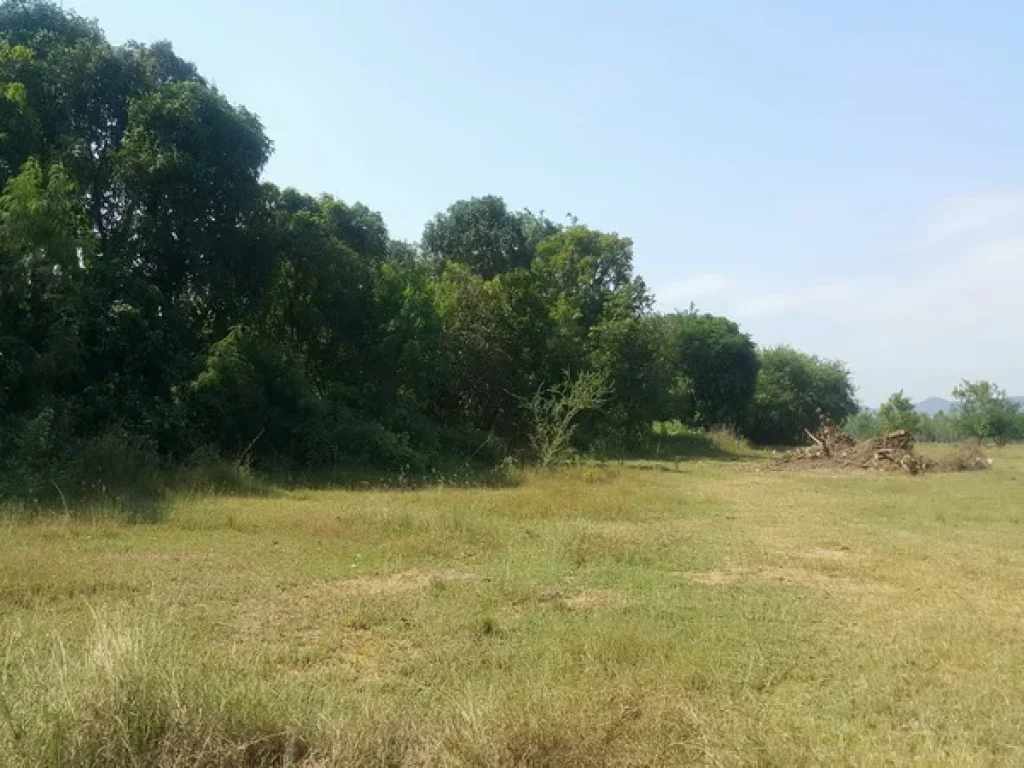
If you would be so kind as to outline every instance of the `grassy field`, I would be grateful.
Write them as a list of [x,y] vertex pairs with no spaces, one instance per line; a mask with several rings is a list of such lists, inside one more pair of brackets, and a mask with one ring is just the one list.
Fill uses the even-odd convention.
[[267,766],[854,765],[1022,765],[1024,753],[1024,448],[995,450],[989,472],[915,477],[769,471],[763,460],[608,464],[523,476],[515,487],[274,492],[260,497],[207,496],[174,498],[166,520],[148,524],[57,520],[0,522],[0,763],[12,766]]

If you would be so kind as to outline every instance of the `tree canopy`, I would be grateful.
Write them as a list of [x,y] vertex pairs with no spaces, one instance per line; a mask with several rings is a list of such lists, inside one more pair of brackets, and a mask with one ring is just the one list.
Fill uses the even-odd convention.
[[917,434],[921,432],[923,421],[921,414],[917,413],[914,404],[901,390],[890,397],[880,408],[877,416],[878,426],[881,432],[888,433],[904,430]]
[[965,380],[952,391],[956,402],[955,419],[963,434],[981,440],[991,440],[997,445],[1001,445],[1018,436],[1020,421],[1020,404],[1008,398],[1005,391],[988,381],[969,382]]
[[760,363],[756,348],[749,336],[741,332],[738,325],[726,318],[691,311],[664,316],[662,320],[666,332],[670,367],[674,375],[673,389],[679,416],[683,421],[705,427],[718,426],[742,427],[746,422],[750,405],[756,389]]
[[746,433],[751,439],[764,444],[796,444],[802,442],[804,430],[814,430],[823,418],[839,424],[859,410],[848,370],[841,362],[806,354],[786,346],[779,346],[762,351],[756,389],[747,423]]
[[361,204],[274,186],[262,177],[273,146],[258,117],[227,99],[168,43],[111,45],[97,25],[46,1],[2,0],[0,9],[0,494],[84,494],[96,479],[71,475],[75,457],[130,454],[164,465],[208,454],[261,466],[306,469],[366,464],[387,469],[426,469],[450,461],[490,461],[528,449],[538,433],[526,403],[547,402],[565,381],[601,381],[601,395],[565,433],[580,448],[641,440],[655,421],[677,419],[697,427],[729,425],[764,443],[799,442],[820,411],[838,421],[856,410],[846,368],[784,347],[758,352],[751,338],[727,318],[693,312],[657,316],[649,288],[635,272],[632,239],[508,206],[496,195],[458,201],[426,224],[420,244],[395,241],[380,214]]

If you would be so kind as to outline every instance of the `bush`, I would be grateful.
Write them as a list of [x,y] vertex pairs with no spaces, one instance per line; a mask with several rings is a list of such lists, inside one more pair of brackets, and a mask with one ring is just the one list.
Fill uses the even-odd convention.
[[422,471],[430,464],[429,456],[413,447],[409,435],[388,429],[358,405],[358,396],[339,385],[324,393],[318,392],[306,374],[302,360],[247,328],[237,327],[211,349],[204,370],[189,389],[186,398],[186,412],[198,435],[217,438],[209,447],[225,459],[241,466],[326,470],[355,465],[391,470]]
[[524,401],[523,406],[528,416],[530,428],[530,444],[533,457],[541,466],[548,467],[565,462],[572,455],[572,438],[578,426],[577,419],[584,412],[597,410],[608,400],[610,389],[604,376],[597,373],[581,373],[573,380],[567,373],[563,382],[546,389],[541,388],[529,399]]
[[226,457],[242,462],[294,458],[296,454],[295,433],[302,415],[303,404],[314,396],[301,360],[245,327],[237,327],[211,348],[203,370],[185,391],[184,400],[185,416],[195,433]]
[[788,347],[782,346],[762,351],[756,392],[744,433],[758,445],[796,445],[805,442],[804,429],[815,430],[823,417],[837,424],[858,411],[849,372],[842,363],[805,354]]
[[431,464],[429,456],[413,448],[407,435],[394,432],[359,412],[335,400],[324,398],[308,400],[304,405],[302,421],[296,426],[296,439],[301,445],[301,465],[308,467],[327,469],[356,465],[382,469],[421,472]]
[[118,426],[112,426],[91,437],[77,437],[69,407],[65,404],[55,404],[43,408],[31,418],[19,423],[9,423],[4,430],[5,439],[0,448],[0,501],[16,504],[29,511],[102,512],[138,517],[147,517],[157,514],[164,491],[163,465],[153,441]]
[[975,443],[963,443],[954,447],[952,451],[938,460],[938,467],[944,471],[974,471],[986,469],[991,465],[991,461],[987,458],[979,445]]
[[756,451],[747,439],[734,428],[725,426],[720,426],[710,429],[707,434],[709,441],[716,451],[726,455],[740,456],[745,455],[754,455]]

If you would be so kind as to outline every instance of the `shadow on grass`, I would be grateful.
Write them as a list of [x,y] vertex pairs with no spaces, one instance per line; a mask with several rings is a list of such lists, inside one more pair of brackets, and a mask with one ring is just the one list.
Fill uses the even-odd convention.
[[522,482],[520,474],[515,470],[501,467],[471,466],[418,472],[398,471],[386,471],[355,467],[321,471],[299,471],[271,470],[262,475],[266,482],[272,483],[271,487],[280,490],[416,490],[433,487],[451,487],[473,489],[507,489],[519,486]]
[[607,461],[621,460],[626,461],[679,462],[701,460],[729,462],[758,460],[768,457],[767,452],[755,448],[734,433],[723,429],[704,431],[692,430],[675,423],[656,424],[650,436],[641,444],[613,452],[598,454],[597,458]]
[[88,522],[118,521],[133,524],[153,524],[165,521],[170,509],[168,494],[164,492],[146,494],[113,494],[106,498],[70,499],[0,499],[0,517],[19,522],[44,522],[64,519]]
[[219,461],[165,469],[157,482],[149,481],[137,488],[104,488],[102,494],[68,497],[56,490],[48,494],[0,497],[0,517],[24,522],[69,519],[88,521],[118,521],[133,524],[159,523],[167,518],[173,497],[215,495],[266,498],[297,490],[409,491],[439,487],[509,489],[522,484],[518,471],[501,467],[455,465],[447,468],[415,473],[372,469],[363,467],[347,467],[321,471],[277,469],[258,470]]
[[[94,479],[79,485],[83,492],[67,495],[56,482],[41,484],[42,492],[4,497],[0,494],[0,518],[35,520],[70,518],[85,520],[115,520],[130,523],[158,523],[167,518],[173,497],[212,495],[252,497],[270,497],[297,490],[412,491],[426,488],[509,489],[522,485],[523,473],[511,465],[490,465],[460,461],[422,471],[389,471],[355,465],[322,470],[273,467],[256,469],[207,455],[188,464],[155,468],[143,473],[120,472],[116,482],[99,482]],[[731,462],[765,459],[769,454],[751,447],[745,440],[726,430],[696,431],[669,422],[658,425],[641,445],[596,452],[589,457],[600,461],[656,462],[650,466],[635,464],[639,468],[671,472],[665,464],[703,460]]]

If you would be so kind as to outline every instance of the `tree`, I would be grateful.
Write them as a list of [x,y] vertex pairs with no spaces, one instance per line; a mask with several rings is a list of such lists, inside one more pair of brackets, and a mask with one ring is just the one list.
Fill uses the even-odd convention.
[[651,298],[643,281],[633,274],[633,240],[611,233],[604,233],[579,224],[544,239],[538,246],[533,270],[543,280],[540,286],[546,300],[565,323],[576,324],[576,328],[589,329],[612,316],[639,316],[650,310]]
[[880,430],[878,415],[868,410],[862,410],[848,417],[844,425],[845,431],[857,441],[868,439],[877,436]]
[[196,452],[298,470],[364,463],[391,468],[425,468],[454,457],[497,460],[501,452],[533,450],[541,462],[595,445],[622,446],[646,437],[655,420],[677,416],[704,427],[720,423],[752,429],[751,437],[778,442],[799,440],[803,426],[815,426],[819,408],[837,421],[855,409],[846,368],[783,348],[756,355],[752,340],[729,319],[691,312],[662,318],[653,313],[651,293],[634,271],[632,239],[582,225],[574,216],[560,224],[530,210],[510,211],[501,197],[460,200],[426,224],[421,246],[393,240],[380,214],[359,203],[277,187],[261,179],[272,148],[258,117],[229,101],[168,43],[111,45],[97,25],[44,0],[0,0],[0,495],[14,491],[33,499],[54,491],[53,467],[74,465],[87,474],[93,451],[106,451],[116,465],[136,450],[155,466],[181,461]]
[[741,332],[738,325],[726,318],[691,311],[665,316],[663,320],[667,337],[669,367],[674,377],[675,411],[673,417],[703,428],[720,425],[737,427],[744,423],[756,388],[759,363],[756,348],[749,336]]
[[559,357],[549,353],[554,335],[548,311],[536,286],[536,278],[529,271],[517,270],[487,280],[473,273],[465,265],[451,264],[437,282],[437,306],[443,329],[441,345],[442,364],[445,372],[438,410],[445,421],[463,423],[476,430],[513,442],[525,440],[526,426],[520,401],[545,384],[562,376]]
[[10,413],[33,409],[42,398],[75,384],[75,370],[81,356],[82,270],[79,261],[80,249],[92,249],[86,222],[75,184],[59,164],[44,168],[37,159],[30,159],[0,193],[0,410]]
[[942,410],[933,416],[921,415],[921,430],[920,437],[921,441],[947,443],[963,440],[964,435],[957,419]]
[[888,433],[904,430],[917,434],[922,430],[922,417],[917,412],[913,403],[901,390],[890,397],[880,408],[878,414],[878,427],[881,432]]
[[516,214],[525,238],[528,251],[532,254],[536,253],[537,248],[541,242],[561,231],[563,227],[547,218],[543,211],[535,214],[528,208]]
[[218,317],[230,312],[244,250],[237,224],[259,199],[259,177],[269,156],[270,144],[257,117],[233,106],[206,85],[193,82],[174,82],[133,100],[129,109],[129,126],[119,158],[118,176],[125,188],[126,214],[120,228],[141,260],[137,272],[160,289],[169,307],[175,305],[205,322],[210,330],[216,330]]
[[422,237],[422,247],[427,254],[442,261],[464,264],[474,273],[488,279],[511,270],[529,267],[532,257],[528,244],[523,219],[509,211],[503,199],[496,196],[486,196],[457,202],[427,224]]
[[564,371],[594,370],[604,375],[611,387],[610,399],[598,417],[588,419],[589,433],[627,441],[648,430],[661,411],[665,379],[661,374],[660,342],[646,321],[650,314],[652,299],[643,280],[633,274],[633,241],[613,233],[606,233],[575,223],[570,227],[561,229],[539,243],[531,271],[536,281],[538,297],[545,307],[552,330],[549,336],[549,363]]
[[953,396],[956,402],[956,420],[965,435],[980,440],[991,440],[997,445],[1003,445],[1016,436],[1017,426],[1021,408],[1020,404],[1008,398],[1004,390],[987,381],[970,382],[965,380],[953,390]]
[[625,316],[604,321],[591,329],[588,335],[588,344],[591,350],[588,363],[591,370],[598,372],[608,381],[610,388],[608,402],[600,411],[590,413],[583,417],[585,429],[580,431],[591,440],[601,437],[605,445],[623,447],[640,441],[649,434],[654,421],[663,419],[668,407],[670,373],[665,365],[659,329],[648,316]]
[[838,424],[858,411],[849,372],[841,362],[802,353],[787,346],[764,349],[760,355],[761,366],[758,376],[756,393],[749,413],[745,434],[753,441],[760,444],[796,445],[805,441],[804,429],[813,430],[818,426],[822,416]]

